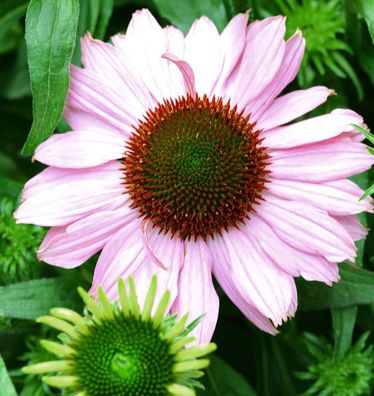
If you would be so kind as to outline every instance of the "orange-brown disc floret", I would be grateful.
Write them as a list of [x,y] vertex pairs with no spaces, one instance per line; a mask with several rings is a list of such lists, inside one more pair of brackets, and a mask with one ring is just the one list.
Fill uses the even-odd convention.
[[127,191],[132,199],[132,207],[161,230],[186,239],[201,237],[205,239],[233,226],[237,226],[247,218],[254,205],[261,197],[267,174],[268,156],[259,137],[260,133],[250,121],[250,117],[238,112],[236,106],[231,108],[229,101],[224,104],[221,98],[194,97],[189,96],[166,100],[153,110],[148,111],[128,141],[124,158],[124,181]]

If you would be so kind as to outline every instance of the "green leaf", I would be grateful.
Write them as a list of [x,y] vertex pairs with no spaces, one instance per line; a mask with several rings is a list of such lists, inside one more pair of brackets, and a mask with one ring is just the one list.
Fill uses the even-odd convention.
[[47,279],[41,279],[18,283],[0,288],[0,316],[5,317],[12,318],[33,320],[42,315],[48,314],[50,309],[54,307],[65,307],[73,309],[81,309],[82,303],[76,290],[78,286],[82,284],[79,280],[63,278],[49,278]]
[[365,192],[360,198],[361,200],[366,198],[366,197],[370,196],[374,194],[374,185],[372,185],[372,186],[368,188]]
[[105,34],[107,26],[109,22],[109,20],[112,14],[114,4],[114,0],[99,0],[100,8],[100,12],[98,22],[95,30],[94,37],[100,39],[104,39]]
[[357,315],[357,305],[352,307],[342,308],[335,308],[331,310],[333,327],[333,331],[335,343],[334,350],[334,356],[339,359],[342,358],[351,346],[352,344],[352,337]]
[[318,282],[309,282],[297,279],[299,302],[300,310],[316,310],[330,308],[348,307],[363,304],[369,304],[374,302],[374,272],[363,270],[346,263],[339,264],[340,270],[341,280],[332,287],[326,285]]
[[256,394],[249,384],[246,381],[241,374],[240,374],[231,367],[222,359],[217,356],[210,357],[211,363],[206,372],[206,376],[204,384],[206,389],[205,391],[198,391],[197,394],[203,396],[256,396]]
[[359,6],[364,18],[365,18],[373,43],[374,45],[374,0],[357,0],[358,6]]
[[12,198],[16,200],[21,192],[23,185],[6,177],[0,175],[0,198],[4,197],[8,197]]
[[226,25],[228,20],[224,4],[221,0],[207,0],[203,1],[199,0],[186,0],[182,1],[166,0],[153,0],[161,16],[169,20],[174,25],[181,29],[185,33],[187,33],[194,20],[204,15],[210,18],[221,32]]
[[[0,53],[5,52],[12,48],[18,44],[18,40],[14,41],[12,40],[14,35],[20,40],[24,31],[19,23],[18,29],[14,29],[15,24],[25,15],[27,7],[27,0],[8,0],[0,4]],[[14,30],[13,33],[9,31]]]
[[0,354],[0,385],[1,395],[6,396],[17,396],[17,394],[13,384],[9,376],[4,362]]
[[368,130],[363,129],[363,128],[355,124],[352,124],[352,125],[356,130],[360,132],[373,144],[374,144],[374,135]]
[[61,117],[69,84],[69,68],[75,44],[79,10],[79,0],[31,0],[26,14],[26,39],[31,85],[31,89],[33,96],[33,122],[31,130],[23,149],[23,154],[30,155],[40,143],[49,137],[53,132]]

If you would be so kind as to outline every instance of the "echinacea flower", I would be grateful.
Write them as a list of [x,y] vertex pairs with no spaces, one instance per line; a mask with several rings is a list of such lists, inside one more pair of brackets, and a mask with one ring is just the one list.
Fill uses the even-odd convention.
[[122,279],[118,280],[118,288],[120,304],[112,304],[100,287],[98,304],[82,289],[78,289],[87,309],[83,317],[74,311],[64,308],[52,308],[50,316],[42,316],[36,320],[62,332],[59,336],[63,343],[49,340],[41,340],[42,346],[50,352],[58,356],[57,360],[40,362],[23,368],[26,374],[56,374],[43,376],[42,380],[48,385],[69,390],[78,396],[189,396],[195,396],[194,386],[201,386],[196,379],[203,375],[202,369],[209,365],[209,360],[203,357],[217,349],[214,343],[190,347],[185,346],[195,339],[189,335],[192,327],[200,321],[186,327],[188,313],[179,320],[174,316],[165,316],[169,298],[169,290],[164,293],[158,306],[154,306],[157,283],[157,278],[153,277],[148,289],[143,309],[139,307],[134,281],[130,276],[128,283],[128,291]]
[[52,227],[40,247],[39,258],[47,263],[68,268],[80,265],[97,252],[102,251],[96,267],[91,292],[95,296],[100,284],[111,300],[118,298],[116,283],[118,278],[134,276],[142,305],[146,294],[144,286],[152,274],[156,274],[162,289],[171,289],[170,310],[174,313],[190,312],[193,318],[205,314],[204,321],[194,333],[200,342],[209,341],[216,325],[219,302],[213,283],[212,274],[229,297],[256,326],[272,334],[281,323],[294,315],[298,303],[294,276],[331,284],[339,279],[337,262],[356,259],[355,241],[364,237],[365,231],[355,215],[371,208],[369,199],[358,201],[363,191],[347,178],[369,168],[374,159],[351,124],[363,125],[362,117],[349,109],[338,109],[329,114],[289,124],[325,101],[334,92],[321,86],[279,95],[296,76],[303,56],[304,40],[299,30],[285,42],[285,17],[271,17],[248,25],[248,14],[240,14],[233,18],[221,34],[207,17],[195,21],[186,37],[175,27],[161,27],[147,9],[134,13],[126,33],[112,37],[112,43],[105,43],[86,35],[82,41],[82,68],[72,66],[71,81],[64,116],[73,131],[54,135],[36,149],[35,159],[50,166],[28,182],[23,190],[23,201],[15,214],[17,221]]

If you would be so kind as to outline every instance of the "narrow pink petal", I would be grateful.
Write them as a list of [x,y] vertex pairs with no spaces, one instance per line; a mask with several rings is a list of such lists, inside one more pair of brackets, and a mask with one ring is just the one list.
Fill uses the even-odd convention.
[[270,150],[271,164],[269,167],[273,178],[296,180],[310,182],[322,182],[338,180],[358,174],[370,168],[374,162],[374,158],[369,152],[364,144],[352,141],[349,137],[342,136],[322,142],[284,150]]
[[190,322],[204,314],[204,318],[198,327],[193,330],[192,335],[196,337],[198,344],[205,344],[211,340],[217,322],[219,306],[219,300],[213,285],[211,269],[212,263],[209,251],[205,243],[200,238],[196,241],[185,241],[185,261],[179,275],[178,291],[178,295],[172,307],[172,311],[182,315],[188,312]]
[[369,231],[360,223],[358,216],[352,215],[350,216],[334,216],[334,217],[344,228],[349,234],[354,241],[358,241],[364,239]]
[[137,217],[137,213],[126,205],[118,209],[101,211],[88,216],[66,227],[54,227],[50,229],[39,248],[38,254],[38,258],[46,263],[66,268],[73,268],[82,264],[92,256],[103,248],[110,238],[121,228],[133,219]]
[[290,180],[271,179],[267,186],[268,190],[273,194],[290,201],[298,201],[309,204],[318,208],[322,209],[331,214],[340,215],[347,215],[359,213],[365,211],[372,211],[373,209],[370,198],[359,200],[363,192],[359,187],[349,180],[340,180],[322,183],[312,183]]
[[106,162],[123,157],[125,141],[124,137],[120,134],[116,132],[111,132],[94,129],[88,130],[78,130],[61,134],[54,134],[46,141],[37,147],[34,156],[35,159],[47,165],[64,168],[82,168],[100,165]]
[[327,140],[336,136],[344,132],[352,131],[353,129],[352,124],[361,124],[363,120],[362,117],[355,113],[351,114],[344,114],[334,111],[332,113],[319,116],[295,123],[290,125],[278,127],[271,130],[264,131],[261,136],[265,138],[264,143],[265,146],[278,149],[290,148],[311,143]]
[[257,242],[262,248],[265,253],[285,272],[295,277],[300,276],[309,281],[320,281],[330,285],[339,280],[338,264],[327,261],[324,257],[310,254],[294,248],[280,239],[275,233],[269,225],[257,216],[252,216],[245,229],[249,238]]
[[230,75],[239,64],[242,55],[245,47],[247,28],[249,13],[237,14],[234,18],[233,17],[220,36],[220,40],[223,51],[223,64],[221,73],[214,89],[216,95],[225,94],[223,88]]
[[274,99],[282,92],[284,88],[294,80],[300,67],[304,53],[305,45],[305,41],[300,31],[296,31],[294,35],[287,40],[284,55],[276,74],[273,77],[271,83],[261,92],[262,93],[247,104],[246,112],[252,114],[253,119],[257,120],[268,107]]
[[285,43],[283,39],[285,32],[285,17],[271,17],[250,26],[246,38],[246,46],[240,64],[232,74],[230,80],[227,84],[227,90],[226,97],[231,99],[241,108],[245,106],[253,99],[260,95],[271,82],[275,76],[282,62],[285,51]]
[[242,295],[232,275],[231,262],[225,243],[221,237],[219,237],[209,241],[209,246],[213,259],[213,272],[215,277],[224,291],[231,300],[253,324],[262,330],[270,334],[276,334],[277,331],[269,319],[258,310],[248,298],[246,300],[246,294]]
[[82,169],[65,169],[49,167],[27,182],[23,192],[23,201],[15,213],[16,220],[20,223],[28,223],[46,226],[60,226],[69,224],[99,210],[114,209],[120,206],[127,200],[122,183],[123,176],[120,169],[122,165],[116,161],[112,161],[97,167]]
[[257,121],[256,126],[260,129],[267,130],[287,123],[307,113],[326,101],[328,97],[334,93],[334,91],[322,86],[318,86],[307,89],[294,91],[275,99]]
[[222,69],[223,61],[223,52],[221,47],[219,34],[214,24],[208,18],[203,16],[194,22],[185,39],[185,50],[183,59],[190,64],[195,74],[196,84],[196,92],[201,95],[205,94],[209,95],[218,79]]
[[295,285],[292,277],[281,269],[263,252],[262,248],[247,236],[243,226],[239,230],[233,229],[228,232],[224,232],[222,237],[226,245],[229,259],[231,263],[232,278],[242,296],[252,305],[265,316],[272,320],[275,326],[281,325],[288,317],[293,316],[295,306],[293,299],[297,294],[293,291]]
[[161,57],[167,60],[168,60],[177,66],[181,73],[183,77],[185,88],[187,93],[194,97],[196,96],[195,82],[195,78],[194,73],[191,67],[188,63],[188,62],[181,60],[172,54],[168,53],[164,53]]
[[323,256],[328,260],[332,262],[339,262],[349,259],[353,259],[356,255],[356,249],[352,239],[346,230],[332,217],[328,215],[325,211],[303,203],[295,201],[287,201],[269,194],[261,205],[258,211],[258,215],[268,223],[268,224],[283,241],[295,248],[310,254]]

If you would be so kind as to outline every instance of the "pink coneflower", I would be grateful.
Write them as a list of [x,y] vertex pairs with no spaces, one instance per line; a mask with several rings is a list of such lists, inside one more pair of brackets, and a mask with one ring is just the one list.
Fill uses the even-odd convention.
[[325,101],[334,92],[321,86],[277,96],[296,76],[304,52],[304,41],[299,31],[285,42],[285,17],[273,17],[247,25],[248,14],[236,15],[220,35],[212,22],[204,16],[195,22],[186,37],[175,27],[161,28],[148,10],[135,12],[125,35],[113,36],[111,44],[92,39],[88,33],[82,40],[82,61],[85,68],[71,67],[71,83],[64,116],[74,131],[53,136],[36,149],[35,159],[50,166],[26,184],[21,205],[15,215],[19,222],[52,227],[40,247],[39,258],[48,263],[66,268],[76,267],[102,249],[94,275],[92,295],[100,284],[113,300],[117,297],[117,278],[132,275],[143,298],[152,274],[157,274],[161,290],[171,289],[171,312],[190,312],[190,318],[207,315],[195,335],[204,343],[210,339],[216,325],[219,303],[212,279],[212,274],[229,297],[256,326],[270,333],[276,333],[275,327],[295,314],[297,298],[294,276],[331,284],[339,279],[337,262],[356,258],[355,241],[364,237],[365,231],[355,215],[370,208],[370,200],[358,201],[363,191],[346,178],[368,169],[374,161],[351,124],[363,124],[362,118],[351,110],[339,109],[329,114],[289,124]]

